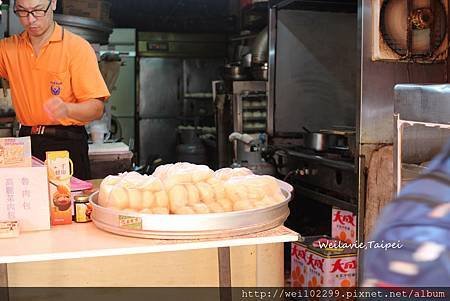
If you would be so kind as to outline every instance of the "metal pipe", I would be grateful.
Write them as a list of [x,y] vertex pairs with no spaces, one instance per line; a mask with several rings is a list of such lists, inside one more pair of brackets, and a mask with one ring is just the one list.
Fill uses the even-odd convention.
[[268,85],[267,92],[268,96],[267,109],[268,110],[267,115],[267,130],[269,135],[272,136],[274,135],[274,116],[275,88],[275,82],[276,60],[276,50],[277,28],[277,11],[275,8],[271,8],[269,12],[269,24],[270,28],[268,37],[269,39],[269,47],[268,60],[269,64]]

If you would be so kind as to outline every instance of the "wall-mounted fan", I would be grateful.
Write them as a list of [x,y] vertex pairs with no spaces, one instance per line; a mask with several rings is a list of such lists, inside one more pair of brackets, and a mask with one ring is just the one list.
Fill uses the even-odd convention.
[[445,60],[447,57],[448,39],[447,32],[447,19],[448,5],[447,0],[372,0],[373,24],[373,60],[383,60],[428,63]]

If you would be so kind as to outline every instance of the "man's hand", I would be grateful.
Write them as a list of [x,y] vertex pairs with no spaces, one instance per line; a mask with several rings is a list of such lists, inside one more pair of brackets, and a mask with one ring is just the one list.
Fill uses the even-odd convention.
[[76,103],[68,103],[64,102],[61,98],[57,96],[53,96],[45,102],[43,107],[45,111],[51,120],[58,123],[63,124],[61,125],[72,124],[73,119],[84,124],[101,118],[103,114],[104,110],[104,105],[102,100],[96,99],[89,99],[82,102]]
[[60,97],[56,96],[55,96],[53,97],[52,97],[44,103],[44,109],[47,113],[49,117],[52,121],[60,121],[65,119],[69,117],[69,111],[68,104],[63,101]]

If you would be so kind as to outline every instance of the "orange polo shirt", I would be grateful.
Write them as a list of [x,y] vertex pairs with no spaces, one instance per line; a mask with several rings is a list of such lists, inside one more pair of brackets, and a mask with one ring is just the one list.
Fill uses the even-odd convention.
[[[10,84],[13,103],[19,123],[29,126],[55,124],[49,118],[43,107],[44,103],[53,96],[59,96],[64,102],[77,103],[92,99],[107,100],[110,95],[99,69],[97,60],[94,50],[87,41],[63,28],[55,23],[55,29],[48,42],[42,47],[38,56],[36,56],[29,38],[26,32],[0,41],[0,77],[6,78]],[[75,120],[68,119],[61,123],[65,125],[82,125],[85,123]]]

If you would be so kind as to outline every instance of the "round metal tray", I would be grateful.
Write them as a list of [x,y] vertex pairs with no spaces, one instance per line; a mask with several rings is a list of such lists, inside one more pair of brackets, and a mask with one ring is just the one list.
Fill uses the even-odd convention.
[[282,191],[285,197],[285,201],[269,207],[248,210],[219,213],[176,215],[145,214],[130,212],[126,212],[100,206],[97,202],[98,192],[91,195],[90,202],[93,207],[92,219],[95,225],[100,229],[120,235],[143,238],[174,239],[211,238],[226,237],[249,234],[266,230],[282,225],[289,215],[288,203],[291,199],[291,192],[282,187]]

